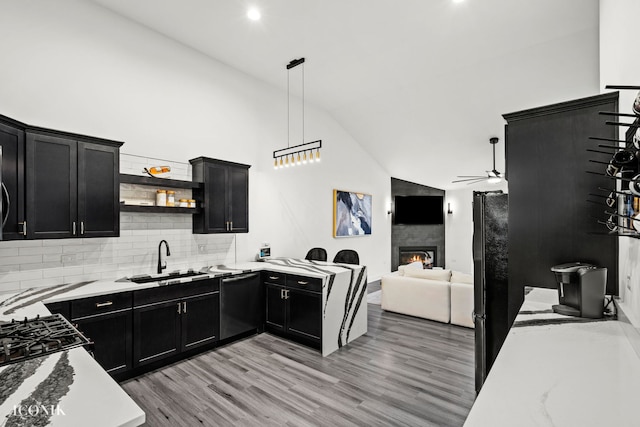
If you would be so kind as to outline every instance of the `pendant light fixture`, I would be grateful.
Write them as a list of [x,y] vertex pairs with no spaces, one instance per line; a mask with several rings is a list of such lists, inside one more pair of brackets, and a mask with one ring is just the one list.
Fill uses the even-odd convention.
[[322,140],[305,143],[304,140],[304,65],[302,67],[302,143],[291,146],[290,143],[289,121],[290,111],[290,95],[289,74],[291,69],[305,63],[305,58],[293,59],[286,67],[287,74],[287,148],[280,149],[273,152],[274,164],[274,169],[280,169],[284,167],[300,165],[304,165],[320,161],[320,150],[322,147]]

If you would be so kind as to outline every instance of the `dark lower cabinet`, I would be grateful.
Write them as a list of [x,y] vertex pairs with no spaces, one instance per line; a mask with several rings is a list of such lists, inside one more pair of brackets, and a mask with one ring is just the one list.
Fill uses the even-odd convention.
[[218,340],[219,336],[219,292],[211,294],[203,295],[187,299],[182,302],[183,306],[183,310],[181,319],[182,331],[181,350],[185,351],[194,348],[200,347]]
[[134,340],[133,352],[134,360],[134,366],[141,366],[179,353],[181,345],[181,327],[180,320],[181,301],[170,301],[158,303],[145,307],[133,308]]
[[266,307],[266,330],[295,340],[316,348],[320,348],[322,343],[322,292],[312,291],[304,289],[299,289],[293,286],[275,284],[265,281]]
[[134,292],[133,326],[134,335],[133,350],[134,367],[143,366],[200,347],[217,342],[219,338],[219,279],[213,279],[190,284],[179,284],[158,288],[148,289]]
[[82,319],[71,320],[83,334],[94,343],[94,356],[96,360],[109,374],[114,375],[124,373],[132,368],[132,311],[129,309],[122,312],[110,313]]
[[285,286],[277,285],[267,283],[265,284],[266,302],[266,328],[271,331],[275,331],[284,333],[286,330],[286,301],[284,298]]
[[288,289],[287,296],[288,315],[287,318],[287,330],[289,334],[296,335],[302,338],[312,340],[319,343],[321,342],[322,328],[322,297],[321,293],[294,289]]

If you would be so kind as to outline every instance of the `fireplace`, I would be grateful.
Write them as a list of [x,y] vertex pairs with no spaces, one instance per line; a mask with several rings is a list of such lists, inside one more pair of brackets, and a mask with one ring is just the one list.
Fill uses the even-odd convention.
[[399,265],[405,265],[417,261],[423,262],[423,268],[432,268],[438,264],[436,264],[437,258],[437,247],[433,246],[401,246],[399,249]]

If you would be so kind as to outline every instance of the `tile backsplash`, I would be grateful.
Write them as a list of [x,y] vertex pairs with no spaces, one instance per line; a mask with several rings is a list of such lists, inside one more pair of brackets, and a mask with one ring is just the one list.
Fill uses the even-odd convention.
[[[163,258],[167,263],[167,271],[188,268],[200,268],[207,265],[228,264],[235,262],[235,235],[208,235],[192,234],[192,216],[188,214],[168,214],[121,212],[120,217],[120,238],[83,238],[15,241],[0,242],[0,293],[9,292],[34,287],[40,287],[89,280],[114,279],[137,274],[156,273],[159,242],[163,239],[169,243],[171,256],[167,258],[163,247]],[[143,175],[143,168],[158,165],[168,165],[172,167],[171,179],[191,180],[191,166],[187,164],[130,155],[120,154],[121,173]],[[147,190],[123,184],[122,194],[143,198],[139,193]]]
[[162,249],[163,258],[167,263],[167,271],[189,268],[200,268],[207,265],[228,264],[235,262],[235,237],[231,235],[208,235],[192,234],[191,214],[155,214],[122,212],[121,217],[121,232],[119,238],[86,238],[0,242],[0,293],[20,290],[32,287],[48,286],[87,280],[114,279],[137,274],[156,273],[159,242],[163,239],[169,242],[171,257],[164,257],[166,249]]

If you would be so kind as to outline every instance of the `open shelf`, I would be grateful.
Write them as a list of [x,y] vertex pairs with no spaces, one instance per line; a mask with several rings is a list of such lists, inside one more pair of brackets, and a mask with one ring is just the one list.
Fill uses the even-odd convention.
[[196,182],[150,177],[126,174],[120,174],[120,183],[156,186],[161,187],[177,188],[184,189],[193,189],[202,188],[203,184],[199,182]]
[[186,214],[195,214],[200,212],[199,208],[172,207],[155,206],[137,205],[132,205],[120,204],[120,212],[133,212],[156,213]]

